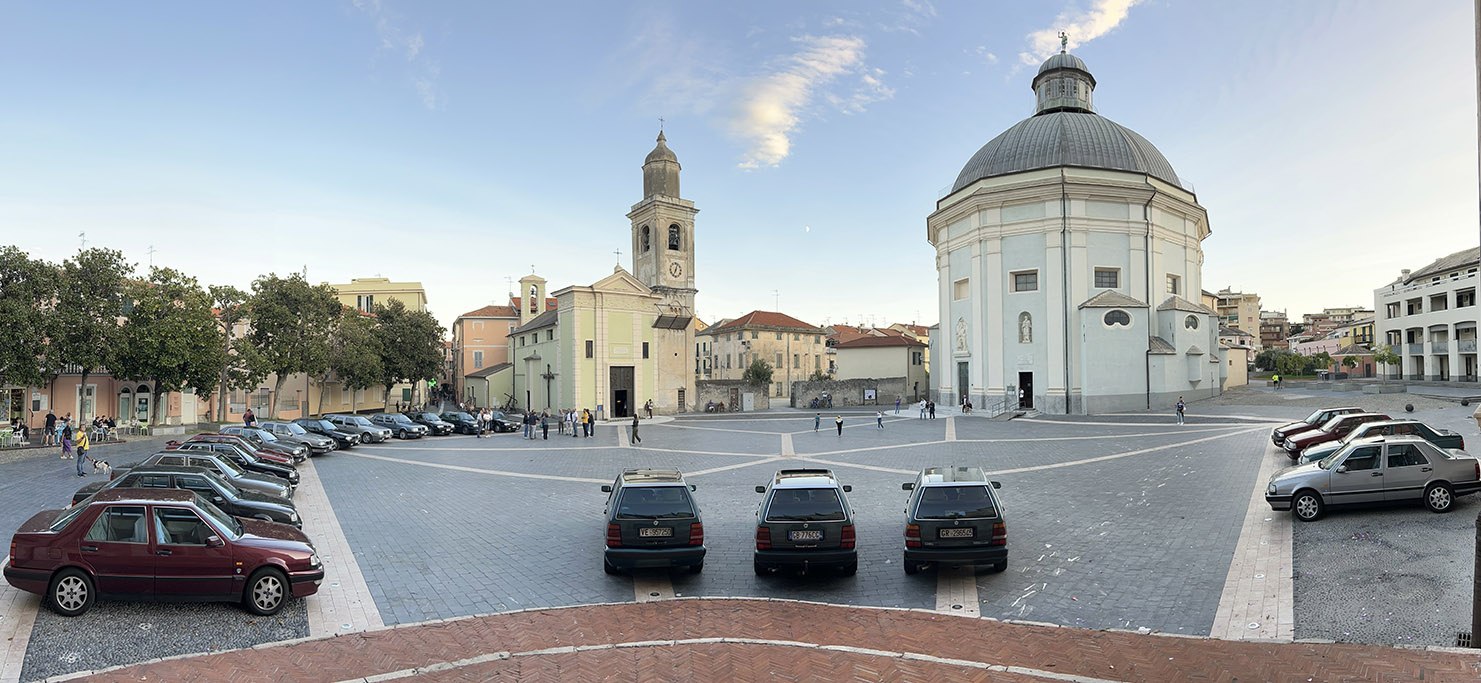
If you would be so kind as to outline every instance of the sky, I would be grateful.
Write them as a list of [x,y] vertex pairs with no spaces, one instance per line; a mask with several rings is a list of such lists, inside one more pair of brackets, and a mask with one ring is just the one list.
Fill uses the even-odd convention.
[[389,0],[328,0],[321,2],[0,3],[0,241],[59,262],[85,244],[120,249],[134,264],[177,267],[207,283],[247,287],[258,274],[304,272],[315,283],[376,276],[424,283],[432,312],[446,326],[461,313],[508,300],[509,282],[535,270],[556,288],[595,283],[619,263],[631,269],[629,209],[641,199],[641,164],[661,127],[683,166],[682,191],[696,206],[697,313],[709,322],[758,309],[783,311],[814,324],[935,323],[938,285],[925,219],[975,150],[1034,110],[1030,79],[1064,30],[1097,79],[1096,111],[1153,141],[1208,210],[1212,234],[1205,242],[1204,288],[1259,292],[1265,307],[1297,315],[1335,306],[1372,305],[1372,291],[1410,269],[1478,243],[1476,64],[1471,0],[1341,1],[1046,0],[1037,2],[575,2],[509,3]]

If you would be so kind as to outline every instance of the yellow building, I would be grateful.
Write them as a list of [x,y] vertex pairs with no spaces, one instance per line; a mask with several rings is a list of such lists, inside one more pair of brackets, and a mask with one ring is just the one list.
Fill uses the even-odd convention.
[[387,278],[353,278],[349,284],[329,284],[336,292],[338,298],[342,304],[354,307],[364,312],[371,312],[376,304],[387,304],[393,300],[400,300],[408,310],[426,311],[428,302],[425,290],[420,282],[392,282]]

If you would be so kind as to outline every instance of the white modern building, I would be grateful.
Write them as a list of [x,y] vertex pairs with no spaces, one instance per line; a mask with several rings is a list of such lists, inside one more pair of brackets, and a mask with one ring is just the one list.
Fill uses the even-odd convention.
[[1441,258],[1417,271],[1404,270],[1398,280],[1374,291],[1375,338],[1402,358],[1400,366],[1383,368],[1390,377],[1419,380],[1477,382],[1477,320],[1476,295],[1481,248],[1474,247]]
[[1228,367],[1220,355],[1215,311],[1195,302],[1201,294],[1202,240],[1210,234],[1207,213],[1161,153],[1142,136],[1095,113],[1091,100],[1097,82],[1081,59],[1062,52],[1045,61],[1032,81],[1037,112],[988,142],[972,156],[927,220],[927,239],[937,250],[941,332],[932,336],[932,395],[936,402],[951,406],[967,396],[980,408],[1008,399],[1044,412],[1085,414],[1171,406],[1180,396],[1189,400],[1219,394]]

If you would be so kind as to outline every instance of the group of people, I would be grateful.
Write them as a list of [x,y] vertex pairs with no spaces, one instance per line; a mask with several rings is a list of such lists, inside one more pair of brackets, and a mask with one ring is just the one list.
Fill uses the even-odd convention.
[[[45,418],[43,436],[43,446],[60,446],[62,459],[76,458],[76,476],[86,476],[83,463],[88,460],[87,453],[91,445],[88,430],[80,425],[74,426],[71,412],[60,418],[49,410]],[[114,426],[113,421],[103,416],[98,416],[92,421],[93,429],[105,435],[108,429]],[[28,429],[22,431],[23,438],[28,438]]]
[[922,399],[918,404],[919,410],[919,419],[936,419],[936,405],[934,401]]

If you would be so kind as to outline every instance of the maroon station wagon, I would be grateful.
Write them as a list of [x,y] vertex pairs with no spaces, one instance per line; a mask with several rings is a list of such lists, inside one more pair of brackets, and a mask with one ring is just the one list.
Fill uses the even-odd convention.
[[99,597],[170,601],[240,601],[247,610],[260,615],[275,615],[290,597],[300,598],[316,593],[325,575],[313,545],[303,533],[290,525],[232,517],[191,491],[175,489],[118,489],[102,490],[83,505],[38,513],[21,526],[11,541],[9,561],[3,567],[4,578],[15,588],[43,595],[48,608],[66,617],[84,614]]

